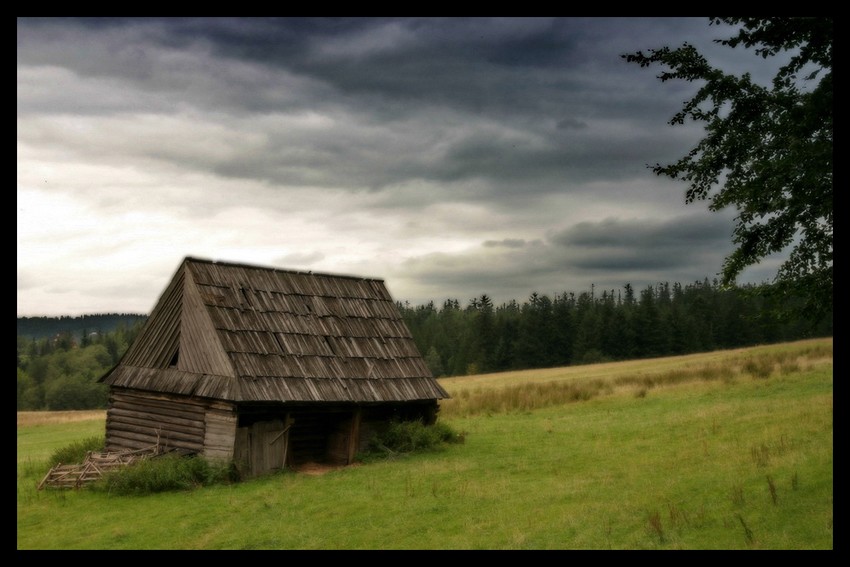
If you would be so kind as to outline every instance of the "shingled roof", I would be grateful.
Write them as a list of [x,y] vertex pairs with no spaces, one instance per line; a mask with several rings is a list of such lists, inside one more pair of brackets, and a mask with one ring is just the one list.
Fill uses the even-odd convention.
[[383,281],[378,279],[287,270],[186,258],[161,296],[141,332],[116,367],[100,380],[111,386],[240,402],[389,402],[442,399],[450,397],[431,374]]

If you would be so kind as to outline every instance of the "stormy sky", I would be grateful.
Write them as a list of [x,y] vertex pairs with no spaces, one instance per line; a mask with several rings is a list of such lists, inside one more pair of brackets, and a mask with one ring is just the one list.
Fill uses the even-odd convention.
[[[764,61],[749,51],[715,45],[712,40],[731,37],[735,30],[709,25],[708,18],[409,18],[17,19],[17,316],[149,313],[184,257],[383,279],[395,299],[416,304],[489,295],[496,305],[538,294],[644,287],[665,281],[685,284],[715,278],[731,248],[735,209],[710,212],[705,202],[685,204],[685,184],[654,175],[647,165],[672,162],[692,148],[704,133],[701,125],[669,126],[668,121],[701,85],[658,81],[658,68],[643,69],[620,58],[625,53],[692,42],[718,67],[770,79]],[[770,281],[781,258],[771,258],[742,275],[741,283]]]

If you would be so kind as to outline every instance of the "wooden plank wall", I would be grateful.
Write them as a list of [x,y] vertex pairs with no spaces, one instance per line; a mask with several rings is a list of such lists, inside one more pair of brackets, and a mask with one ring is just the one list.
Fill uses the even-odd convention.
[[282,420],[258,423],[253,425],[254,432],[252,439],[252,469],[256,475],[282,469],[285,465],[285,458],[287,450],[288,435]]
[[286,421],[281,419],[257,422],[249,426],[239,427],[235,433],[234,461],[243,476],[256,476],[283,469],[286,464],[289,440],[289,429],[292,421],[287,417]]
[[203,454],[205,449],[207,413],[211,408],[217,408],[213,421],[218,420],[211,433],[215,452],[218,456],[227,444],[225,415],[230,404],[163,394],[156,394],[138,391],[112,389],[106,423],[106,450],[140,449],[158,444],[165,448]]
[[234,455],[234,449],[236,438],[237,415],[231,408],[209,408],[206,414],[205,421],[204,456],[214,460],[230,460]]
[[183,293],[184,271],[181,267],[163,293],[154,309],[137,338],[130,346],[121,361],[122,365],[164,369],[168,367],[178,349],[179,343],[180,317]]
[[250,433],[250,427],[238,427],[235,432],[234,453],[234,462],[237,468],[243,476],[251,476],[251,456]]
[[180,334],[180,356],[178,364],[179,369],[194,372],[226,376],[234,376],[233,366],[227,354],[222,347],[220,340],[200,296],[192,277],[188,275],[185,282]]

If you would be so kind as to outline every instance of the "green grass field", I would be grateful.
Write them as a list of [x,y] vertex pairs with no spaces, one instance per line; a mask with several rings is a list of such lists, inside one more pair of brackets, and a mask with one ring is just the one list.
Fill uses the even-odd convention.
[[248,482],[145,496],[117,496],[90,490],[37,490],[52,451],[82,438],[103,434],[103,412],[43,424],[32,415],[18,421],[17,549],[114,549],[435,550],[742,549],[833,549],[833,381],[832,338],[671,358],[446,379],[440,381],[454,397],[445,403],[440,419],[465,435],[465,442],[437,452],[349,467],[320,475],[287,472]]

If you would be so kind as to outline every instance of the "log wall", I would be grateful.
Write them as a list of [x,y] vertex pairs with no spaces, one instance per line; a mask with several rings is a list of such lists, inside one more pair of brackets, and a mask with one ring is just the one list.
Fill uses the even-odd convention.
[[209,459],[220,460],[230,460],[234,455],[234,451],[236,435],[237,415],[231,407],[222,409],[210,407],[207,411],[205,419],[204,456]]
[[325,404],[304,405],[270,404],[237,406],[228,402],[126,389],[112,388],[106,422],[106,451],[138,450],[154,446],[202,455],[210,459],[224,461],[233,460],[242,472],[252,476],[311,461],[350,465],[359,450],[366,449],[371,436],[395,419],[413,419],[433,423],[437,407],[436,402],[408,404],[345,405]]
[[[106,423],[106,447],[107,451],[134,450],[156,445],[168,449],[175,449],[189,453],[205,454],[207,440],[209,440],[212,456],[220,458],[228,451],[228,444],[232,455],[233,438],[235,434],[235,412],[231,404],[219,402],[138,391],[113,389],[110,394]],[[208,413],[211,427],[207,436]]]

